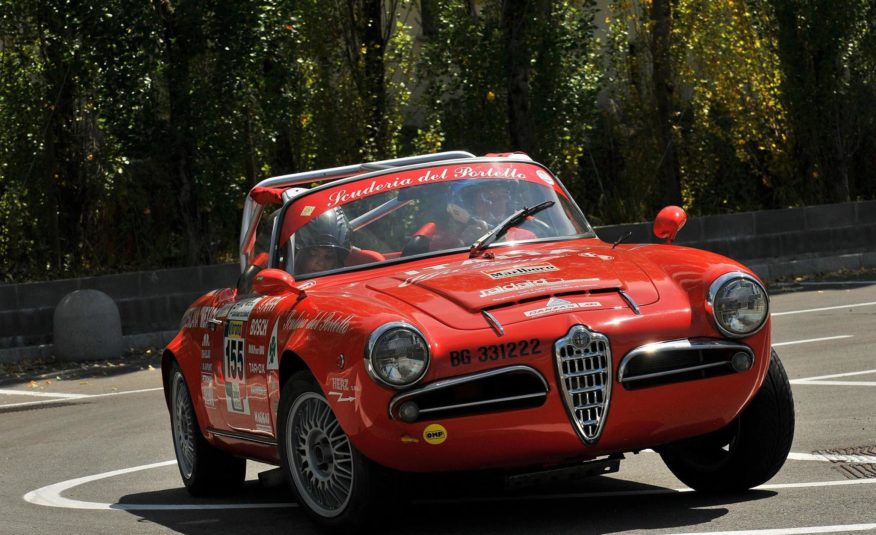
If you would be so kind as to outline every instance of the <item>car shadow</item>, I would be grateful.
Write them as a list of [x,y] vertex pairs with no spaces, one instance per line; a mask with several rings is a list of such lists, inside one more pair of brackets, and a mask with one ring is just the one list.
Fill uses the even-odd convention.
[[[547,528],[553,533],[610,533],[638,529],[684,528],[708,523],[727,514],[729,505],[772,497],[776,492],[759,490],[726,494],[704,494],[685,492],[607,477],[598,477],[556,485],[547,485],[514,491],[503,490],[484,480],[467,477],[444,476],[440,478],[413,478],[405,488],[404,496],[388,496],[376,512],[376,525],[362,532],[377,531],[384,533],[505,533],[543,531]],[[132,510],[127,512],[140,518],[140,522],[152,523],[184,534],[245,533],[321,533],[295,503],[289,489],[281,487],[264,487],[251,480],[235,497],[211,500],[192,499],[182,488],[127,495],[120,500],[120,504],[171,504],[190,505],[289,504],[289,506],[240,509],[158,510]]]

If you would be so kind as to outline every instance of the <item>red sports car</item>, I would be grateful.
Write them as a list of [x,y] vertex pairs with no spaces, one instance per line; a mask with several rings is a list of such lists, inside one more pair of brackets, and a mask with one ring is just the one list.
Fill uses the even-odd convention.
[[546,168],[522,154],[473,155],[463,152],[448,152],[281,176],[262,181],[246,198],[240,241],[241,275],[236,287],[213,290],[195,302],[185,313],[179,333],[164,351],[162,369],[178,465],[185,485],[194,496],[225,491],[242,485],[246,458],[282,466],[302,508],[323,527],[340,528],[359,525],[379,504],[391,472],[430,472],[492,469],[504,471],[512,483],[566,470],[579,474],[614,472],[623,453],[654,447],[677,478],[697,490],[742,490],[764,483],[780,469],[789,451],[795,425],[790,383],[770,342],[769,298],[761,281],[743,265],[713,253],[670,245],[687,217],[679,207],[667,207],[656,217],[654,232],[668,244],[605,243],[598,238],[561,182]]

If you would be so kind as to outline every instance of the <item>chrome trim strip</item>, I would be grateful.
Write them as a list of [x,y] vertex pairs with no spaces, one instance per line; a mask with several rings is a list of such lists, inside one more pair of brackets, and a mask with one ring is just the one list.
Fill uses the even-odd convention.
[[[606,335],[592,331],[583,325],[578,324],[572,326],[566,335],[554,342],[554,353],[558,383],[568,416],[580,439],[588,445],[596,444],[604,428],[610,405],[613,376],[611,371],[612,363],[612,354],[609,340]],[[572,342],[576,335],[582,331],[588,333],[587,349],[595,342],[603,343],[605,347],[604,353],[595,353],[589,357],[605,357],[605,366],[588,370],[581,370],[585,373],[572,372],[568,375],[563,373],[563,363],[576,359],[574,358],[563,358],[560,353],[561,348],[566,346],[579,347]],[[579,421],[576,414],[577,410],[581,409],[574,404],[573,394],[602,391],[602,401],[595,408],[602,407],[602,412],[596,420]],[[566,384],[566,379],[588,375],[596,375],[604,373],[605,379],[602,385],[591,387],[580,387],[576,389],[570,389]],[[597,425],[592,437],[588,438],[585,434],[584,426]],[[586,354],[576,358],[587,358]]]
[[[709,287],[705,305],[705,307],[711,316],[716,327],[720,333],[730,338],[745,338],[753,335],[763,328],[770,316],[770,301],[768,292],[761,282],[755,277],[745,272],[737,271],[723,274],[714,280]],[[744,279],[752,282],[758,286],[764,294],[766,302],[766,311],[763,319],[760,325],[749,333],[741,334],[730,332],[723,327],[718,320],[714,310],[714,303],[718,292],[722,286],[733,279]]]
[[[418,328],[406,322],[390,322],[382,325],[373,331],[369,337],[365,350],[365,357],[366,369],[370,377],[377,383],[381,385],[396,389],[406,388],[415,384],[421,380],[425,376],[429,369],[431,362],[431,349],[426,338]],[[401,328],[410,330],[422,338],[426,348],[426,363],[419,377],[407,384],[397,385],[388,382],[381,378],[374,368],[371,360],[371,356],[375,346],[381,336],[386,332],[396,328]]]
[[477,406],[494,404],[503,402],[535,398],[536,397],[546,397],[548,393],[546,392],[542,392],[538,393],[528,394],[517,396],[513,396],[482,401],[459,404],[422,409],[418,410],[420,414],[425,414],[445,410],[446,410]]
[[504,328],[494,316],[486,310],[480,311],[487,321],[500,337],[504,335]]
[[241,432],[234,432],[219,430],[212,428],[207,428],[208,432],[221,437],[236,439],[271,446],[276,446],[277,442],[271,439]]
[[[626,368],[632,359],[643,354],[656,353],[666,351],[694,351],[714,349],[727,349],[743,351],[749,354],[756,361],[755,355],[752,349],[744,344],[716,339],[680,339],[676,340],[650,343],[635,348],[625,355],[619,366],[618,373],[618,382],[623,383],[648,378],[652,375],[656,376],[667,375],[689,371],[695,371],[694,368],[675,370],[631,378],[625,377]],[[730,364],[728,362],[715,363],[715,365]]]
[[626,292],[621,289],[617,289],[618,292],[622,298],[628,305],[636,315],[641,315],[640,309],[635,301]]
[[397,405],[406,400],[412,397],[444,389],[466,383],[504,374],[521,372],[528,373],[536,377],[541,381],[546,393],[550,392],[550,388],[545,378],[537,371],[533,368],[523,365],[514,365],[487,370],[467,375],[454,377],[437,381],[414,390],[398,394],[391,400],[388,408],[390,418],[395,420],[394,410]]
[[674,375],[695,371],[730,365],[729,364],[729,360],[728,362],[718,362],[683,368],[637,376],[624,378],[623,382],[627,383],[632,382],[649,379]]

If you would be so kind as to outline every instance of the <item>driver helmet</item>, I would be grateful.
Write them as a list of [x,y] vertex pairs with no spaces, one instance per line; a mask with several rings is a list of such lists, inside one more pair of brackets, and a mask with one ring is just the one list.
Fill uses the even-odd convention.
[[[468,217],[472,217],[491,225],[496,225],[507,217],[510,213],[510,191],[514,181],[502,179],[469,179],[451,183],[450,206],[448,210],[455,219],[461,219],[457,215],[463,213],[466,220],[460,222],[467,222]],[[457,210],[462,207],[463,211]]]
[[351,228],[346,216],[341,207],[336,207],[324,212],[303,226],[296,232],[294,242],[294,249],[296,261],[296,273],[309,272],[315,270],[304,268],[304,262],[317,249],[328,249],[334,253],[336,261],[335,267],[341,267],[351,251]]

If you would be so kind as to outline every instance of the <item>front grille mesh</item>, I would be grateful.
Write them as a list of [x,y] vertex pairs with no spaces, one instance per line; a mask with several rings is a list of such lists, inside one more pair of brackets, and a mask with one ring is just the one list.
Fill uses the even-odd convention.
[[[567,409],[579,435],[586,443],[594,443],[599,438],[608,407],[611,384],[611,357],[607,338],[597,333],[591,333],[582,326],[574,326],[567,336],[557,341],[555,345],[555,353],[561,388]],[[589,343],[582,345],[573,343],[576,332],[585,330],[589,335]]]

